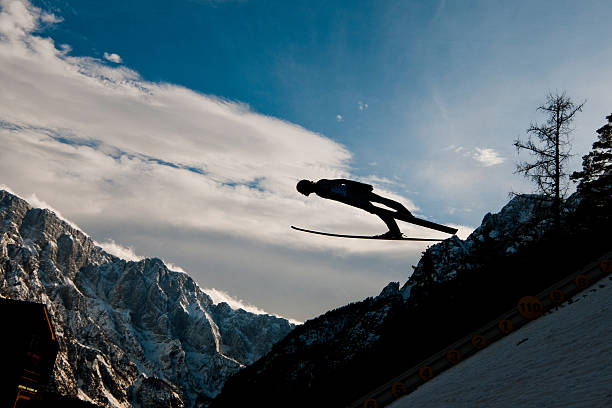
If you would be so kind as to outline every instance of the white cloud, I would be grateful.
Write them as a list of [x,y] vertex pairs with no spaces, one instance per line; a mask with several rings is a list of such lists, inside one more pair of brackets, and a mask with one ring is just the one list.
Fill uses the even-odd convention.
[[114,53],[110,53],[104,52],[103,57],[104,55],[104,59],[118,64],[122,62],[122,59],[118,54]]
[[371,184],[375,183],[379,184],[394,185],[400,184],[396,181],[394,181],[389,179],[385,177],[381,177],[374,175],[370,175],[362,180],[363,182]]
[[96,245],[102,248],[102,249],[110,254],[129,261],[139,261],[143,259],[143,257],[136,255],[133,247],[126,247],[116,243],[114,240],[110,239],[106,241],[101,243],[93,241]]
[[483,166],[488,167],[500,164],[504,162],[505,158],[500,156],[495,150],[488,148],[480,148],[476,147],[475,151],[472,155],[473,159],[482,164]]
[[66,44],[60,44],[59,47],[63,54],[65,55],[72,51],[72,47],[70,45]]
[[[344,282],[342,290],[327,291],[338,300],[358,293],[371,294],[363,285],[380,284],[372,276],[347,281],[345,270],[328,266],[321,259],[340,259],[349,254],[397,259],[416,258],[423,247],[398,245],[392,242],[360,242],[311,236],[295,232],[288,227],[296,224],[333,231],[363,234],[384,233],[385,225],[376,217],[348,206],[315,197],[303,197],[294,190],[298,179],[350,178],[349,165],[351,154],[343,146],[323,136],[288,122],[252,112],[244,105],[204,95],[179,86],[146,82],[135,72],[124,67],[108,66],[98,59],[67,56],[68,48],[58,49],[51,39],[32,34],[43,22],[42,13],[25,1],[0,0],[0,179],[16,193],[49,208],[45,200],[77,223],[92,237],[104,240],[103,247],[127,259],[139,259],[135,252],[175,259],[191,258],[187,268],[207,286],[222,287],[247,299],[260,296],[254,288],[287,285],[276,291],[294,299],[296,291],[305,292],[304,300],[315,306],[278,301],[275,309],[285,315],[300,313],[307,307],[324,311],[331,300],[313,301],[322,290],[328,290],[329,282]],[[286,258],[274,258],[280,249],[294,254],[291,259],[303,268],[315,261],[327,271],[325,283],[293,275],[302,282],[300,288],[287,289],[293,284],[286,273]],[[204,256],[203,244],[183,236],[187,231],[224,249]],[[258,248],[257,259],[246,261],[237,256],[247,243]],[[242,271],[250,271],[227,278],[216,270]],[[415,229],[407,223],[402,230],[411,236]],[[128,249],[117,244],[114,240],[135,245]],[[406,198],[395,195],[396,201],[409,202]]]
[[168,261],[164,259],[162,259],[162,260],[168,269],[172,271],[179,272],[187,274],[187,273],[183,268]]
[[0,5],[2,8],[0,15],[0,34],[9,40],[13,40],[24,37],[36,28],[41,14],[39,9],[34,8],[28,3],[20,1],[4,0],[0,0]]
[[344,120],[343,116],[338,114],[337,116],[336,114],[336,120],[339,122],[343,122]]
[[445,150],[454,152],[464,157],[473,159],[485,167],[488,167],[501,164],[507,159],[501,156],[500,156],[498,152],[493,149],[489,148],[482,148],[476,147],[472,149],[468,149],[462,146],[451,145],[445,149]]
[[359,110],[363,112],[364,111],[368,109],[368,104],[361,101],[360,102],[359,100],[358,105]]
[[43,23],[48,24],[56,24],[60,23],[64,21],[64,19],[55,15],[51,13],[42,13],[40,18]]
[[[89,58],[66,57],[46,38],[26,36],[20,41],[0,43],[0,72],[2,80],[0,139],[3,143],[0,168],[7,184],[20,191],[34,191],[56,196],[53,200],[79,216],[113,213],[116,218],[151,219],[170,224],[196,226],[205,230],[239,234],[261,239],[268,236],[276,240],[286,225],[302,211],[304,204],[295,192],[295,182],[304,177],[347,176],[346,168],[350,155],[341,145],[293,124],[251,112],[241,105],[201,95],[176,85],[147,83],[129,69],[108,67]],[[31,31],[36,27],[35,19],[22,16],[9,29],[13,31]],[[8,18],[3,8],[0,21]],[[66,191],[76,195],[68,198]]]
[[[232,309],[242,309],[248,312],[256,314],[262,314],[271,315],[279,317],[283,317],[277,315],[271,314],[266,312],[262,309],[256,306],[250,304],[242,300],[232,296],[226,292],[215,288],[204,288],[203,291],[212,299],[214,304],[218,304],[224,302],[228,304]],[[295,320],[289,319],[290,322],[294,324],[302,324],[302,322]]]

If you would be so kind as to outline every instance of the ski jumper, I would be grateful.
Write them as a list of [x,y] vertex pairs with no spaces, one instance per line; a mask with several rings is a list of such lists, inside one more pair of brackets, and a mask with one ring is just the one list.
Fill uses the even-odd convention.
[[401,234],[398,225],[393,217],[380,211],[380,208],[372,204],[372,202],[379,203],[411,217],[413,215],[402,204],[395,201],[378,195],[372,192],[373,186],[355,181],[343,179],[322,179],[314,183],[314,191],[318,196],[347,204],[359,208],[376,215],[383,220],[391,232],[397,234]]

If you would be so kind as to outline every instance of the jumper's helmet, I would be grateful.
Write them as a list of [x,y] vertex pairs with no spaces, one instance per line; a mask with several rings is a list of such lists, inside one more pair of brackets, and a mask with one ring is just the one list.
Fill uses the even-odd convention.
[[296,187],[297,191],[307,196],[314,191],[314,184],[312,181],[308,180],[302,180],[298,182]]

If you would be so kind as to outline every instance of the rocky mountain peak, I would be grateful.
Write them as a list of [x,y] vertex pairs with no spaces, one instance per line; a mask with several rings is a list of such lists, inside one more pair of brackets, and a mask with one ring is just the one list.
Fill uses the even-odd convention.
[[47,305],[55,326],[60,347],[52,384],[59,393],[78,397],[102,406],[125,407],[178,407],[203,406],[220,391],[222,385],[229,376],[260,357],[294,327],[287,320],[267,315],[257,315],[241,310],[234,310],[224,303],[216,305],[186,273],[170,271],[159,258],[146,259],[136,262],[123,260],[103,251],[85,234],[59,218],[51,210],[32,208],[26,201],[0,189],[0,295],[8,298],[40,302]]
[[381,292],[378,296],[379,297],[383,298],[393,296],[399,294],[400,294],[400,283],[398,282],[390,282]]
[[[486,248],[487,253],[496,252],[510,255],[516,253],[519,249],[537,241],[554,226],[552,219],[543,215],[549,211],[553,203],[543,196],[531,194],[514,196],[498,213],[487,213],[483,218],[481,225],[470,234],[465,241],[455,236],[429,247],[424,253],[411,276],[401,289],[402,294],[406,300],[410,296],[412,287],[425,284],[427,278],[437,282],[445,281],[454,279],[459,271],[468,270],[477,266],[473,262],[474,254],[481,248]],[[577,203],[577,198],[572,197],[564,204],[563,211],[567,214],[573,212]]]

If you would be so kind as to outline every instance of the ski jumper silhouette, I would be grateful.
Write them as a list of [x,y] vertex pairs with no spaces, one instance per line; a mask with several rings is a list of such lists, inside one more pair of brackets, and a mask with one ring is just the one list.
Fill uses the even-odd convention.
[[[355,181],[343,179],[322,179],[316,182],[308,180],[302,180],[298,182],[296,187],[299,192],[307,196],[314,192],[320,197],[344,203],[364,210],[381,218],[390,230],[384,234],[376,236],[382,238],[401,238],[402,234],[392,214],[399,214],[405,217],[413,217],[409,210],[400,203],[373,193],[373,186]],[[373,202],[382,204],[387,207],[394,209],[396,213],[390,212],[372,204]]]

